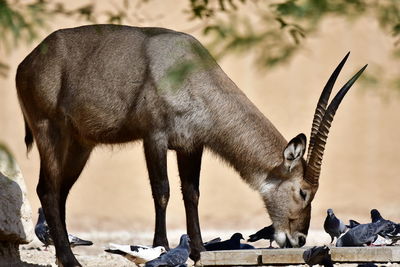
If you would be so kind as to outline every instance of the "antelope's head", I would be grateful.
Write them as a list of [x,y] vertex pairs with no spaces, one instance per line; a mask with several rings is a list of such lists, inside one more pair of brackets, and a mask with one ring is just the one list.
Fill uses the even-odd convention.
[[282,154],[282,160],[281,164],[275,167],[269,174],[262,189],[262,195],[275,229],[275,240],[280,247],[300,247],[305,244],[311,217],[311,203],[318,189],[321,166],[324,150],[332,120],[341,101],[347,92],[364,70],[367,65],[355,74],[340,90],[328,106],[328,102],[332,89],[341,69],[349,56],[349,52],[335,70],[329,79],[322,92],[317,105],[313,121],[307,155],[306,159],[303,158],[306,148],[306,138],[304,134],[300,134],[291,140],[287,145]]

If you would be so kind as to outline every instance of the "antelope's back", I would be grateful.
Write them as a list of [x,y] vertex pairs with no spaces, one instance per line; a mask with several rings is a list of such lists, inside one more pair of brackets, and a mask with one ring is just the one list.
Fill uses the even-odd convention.
[[173,65],[180,62],[179,58],[191,57],[193,43],[205,50],[194,38],[188,35],[161,28],[141,28],[112,25],[93,25],[59,30],[51,34],[28,55],[18,67],[16,79],[17,89],[23,112],[29,123],[43,119],[52,119],[62,121],[67,121],[88,139],[94,142],[111,143],[129,141],[140,138],[150,131],[149,127],[164,127],[160,123],[165,125],[165,113],[171,113],[168,106],[186,105],[186,95],[176,95],[176,88],[168,80],[166,75]]

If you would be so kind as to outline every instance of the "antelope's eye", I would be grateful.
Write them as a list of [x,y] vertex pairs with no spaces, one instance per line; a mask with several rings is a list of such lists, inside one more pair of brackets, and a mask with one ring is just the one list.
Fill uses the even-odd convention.
[[301,188],[300,190],[300,195],[303,199],[305,202],[307,194],[308,193],[304,192]]

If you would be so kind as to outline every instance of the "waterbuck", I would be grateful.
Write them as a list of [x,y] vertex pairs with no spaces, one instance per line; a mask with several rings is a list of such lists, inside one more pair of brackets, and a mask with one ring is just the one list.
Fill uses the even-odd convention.
[[[70,189],[78,178],[94,147],[99,144],[112,144],[142,140],[155,208],[155,231],[153,245],[169,247],[166,232],[166,209],[169,198],[169,186],[167,174],[167,149],[176,151],[187,223],[187,231],[191,240],[191,258],[197,261],[203,248],[198,216],[199,176],[203,149],[207,148],[221,157],[237,170],[245,182],[261,194],[275,229],[275,241],[282,247],[296,247],[305,245],[310,219],[311,203],[317,190],[322,157],[330,125],[336,110],[343,97],[365,68],[361,69],[339,92],[328,107],[328,99],[335,81],[348,56],[343,59],[330,78],[323,91],[317,107],[312,128],[307,159],[302,159],[306,148],[306,137],[301,133],[288,143],[274,126],[250,101],[226,75],[202,45],[190,35],[161,28],[145,28],[111,25],[94,25],[60,30],[51,34],[25,58],[18,68],[16,76],[16,87],[25,122],[26,132],[25,142],[29,151],[34,139],[39,150],[41,165],[37,190],[54,242],[58,261],[64,266],[80,266],[69,248],[65,220],[65,203]],[[174,69],[185,64],[189,66],[179,82],[169,78]]]

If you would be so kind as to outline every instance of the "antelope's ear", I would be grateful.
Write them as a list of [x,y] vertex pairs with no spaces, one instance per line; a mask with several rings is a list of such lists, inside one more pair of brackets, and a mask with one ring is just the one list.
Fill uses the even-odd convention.
[[302,133],[301,133],[291,140],[288,144],[283,153],[284,160],[284,164],[287,170],[290,171],[298,164],[301,164],[301,160],[300,160],[303,156],[305,152],[306,148],[306,136]]

